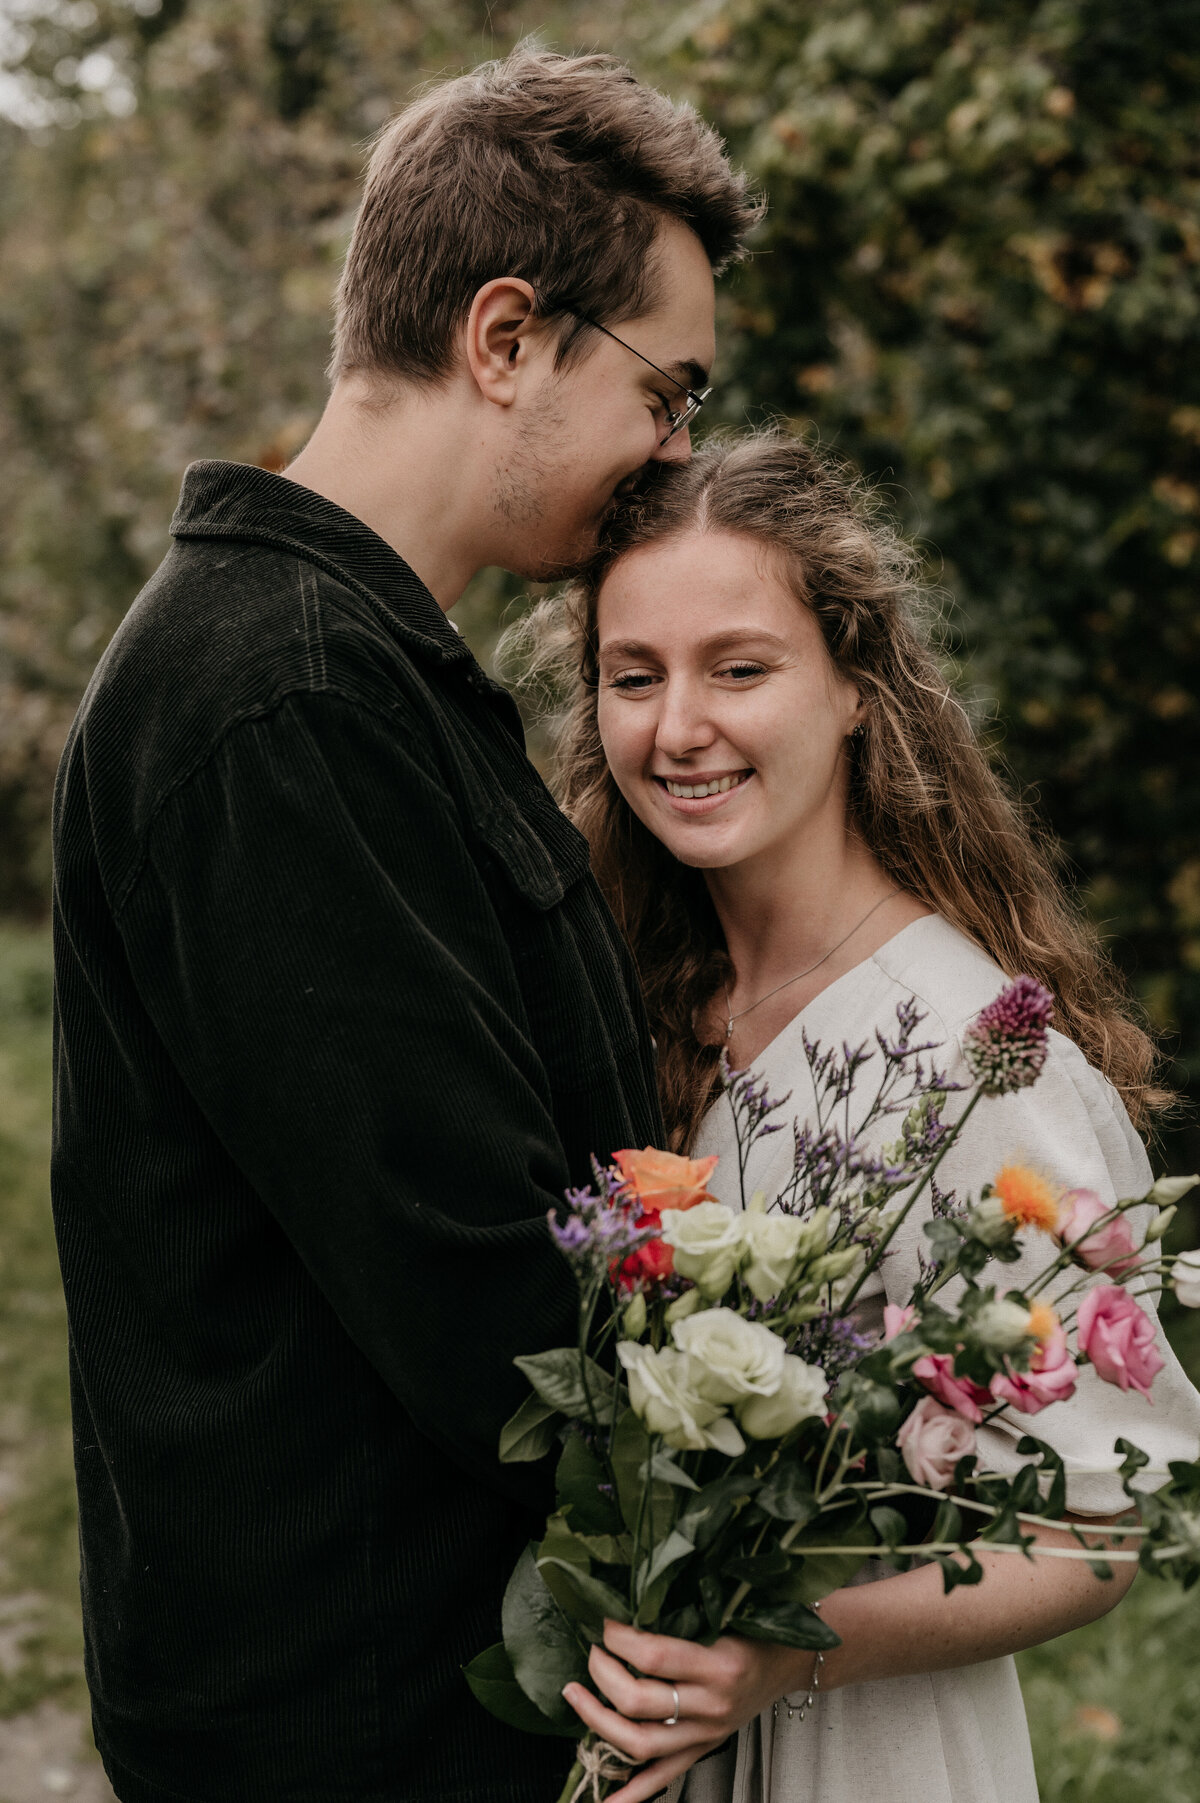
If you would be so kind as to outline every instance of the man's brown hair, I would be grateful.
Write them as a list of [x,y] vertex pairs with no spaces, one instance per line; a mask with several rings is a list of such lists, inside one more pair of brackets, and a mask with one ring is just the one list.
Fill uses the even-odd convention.
[[382,132],[371,157],[363,200],[338,292],[332,375],[355,371],[434,383],[450,372],[455,337],[479,288],[494,277],[517,276],[533,285],[542,317],[564,316],[557,361],[566,362],[588,329],[572,316],[575,309],[605,324],[641,315],[656,303],[653,242],[664,217],[680,220],[697,234],[716,273],[738,257],[760,209],[726,159],[719,139],[694,110],[639,82],[629,69],[607,55],[560,56],[526,44],[505,57],[438,86],[401,112]]

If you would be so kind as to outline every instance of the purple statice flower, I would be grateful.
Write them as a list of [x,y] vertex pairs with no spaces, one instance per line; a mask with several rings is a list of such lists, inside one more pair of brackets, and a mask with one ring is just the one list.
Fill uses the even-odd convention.
[[799,1328],[789,1343],[789,1350],[807,1363],[821,1366],[832,1388],[843,1372],[858,1364],[864,1355],[877,1345],[876,1337],[861,1332],[853,1316],[842,1317],[831,1313],[823,1313]]
[[963,1049],[969,1067],[984,1094],[1003,1095],[1032,1084],[1041,1072],[1048,1050],[1047,1030],[1053,1011],[1053,998],[1045,988],[1028,975],[1020,975],[982,1010],[963,1035]]
[[550,1234],[583,1288],[603,1282],[614,1263],[654,1238],[659,1230],[656,1226],[636,1227],[636,1213],[622,1199],[622,1185],[619,1174],[598,1166],[596,1189],[578,1189],[566,1191],[566,1212],[551,1210],[547,1216]]
[[720,1058],[720,1076],[734,1116],[739,1138],[746,1150],[758,1139],[781,1130],[783,1122],[770,1122],[768,1117],[783,1107],[790,1098],[791,1092],[778,1099],[771,1096],[765,1079],[756,1080],[752,1069],[735,1070],[731,1065],[727,1053],[722,1051]]

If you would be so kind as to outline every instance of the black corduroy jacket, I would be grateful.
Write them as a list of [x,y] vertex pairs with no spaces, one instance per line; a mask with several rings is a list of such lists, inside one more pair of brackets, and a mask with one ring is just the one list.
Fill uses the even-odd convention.
[[512,1734],[474,1703],[459,1668],[498,1635],[502,1587],[550,1494],[547,1470],[498,1464],[497,1433],[524,1390],[511,1358],[573,1337],[574,1291],[543,1224],[567,1183],[586,1181],[589,1154],[660,1141],[651,1049],[629,959],[589,872],[586,848],[525,758],[518,717],[405,563],[361,522],[282,476],[213,462],[188,470],[168,556],[119,629],[84,698],[62,759],[55,809],[56,1081],[52,1198],[68,1309],[87,1665],[97,1742],[121,1803],[550,1803],[569,1761],[570,1743]]

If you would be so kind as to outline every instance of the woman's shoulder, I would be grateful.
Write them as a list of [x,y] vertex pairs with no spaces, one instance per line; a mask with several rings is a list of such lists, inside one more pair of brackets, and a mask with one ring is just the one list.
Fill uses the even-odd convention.
[[[1046,1063],[1036,1084],[990,1107],[997,1128],[1011,1135],[1020,1126],[1031,1140],[1047,1130],[1052,1138],[1097,1142],[1117,1185],[1150,1182],[1145,1149],[1115,1088],[1068,1036],[1050,1028]],[[945,1039],[944,1061],[954,1076],[966,1078],[961,1042],[965,1027],[1009,980],[999,965],[978,945],[941,916],[926,916],[879,950],[875,958],[898,989],[910,993],[934,1015]]]
[[957,1035],[999,992],[1008,980],[1000,966],[974,941],[939,914],[930,914],[916,920],[877,950],[871,961],[897,991],[912,997],[952,1035]]

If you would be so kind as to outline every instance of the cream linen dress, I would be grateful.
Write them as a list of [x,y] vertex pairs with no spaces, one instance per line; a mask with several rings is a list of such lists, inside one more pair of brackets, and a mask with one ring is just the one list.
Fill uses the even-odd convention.
[[[666,1792],[668,1803],[983,1803],[1037,1803],[1038,1791],[1015,1662],[1008,1657],[938,1673],[878,1681],[820,1695],[803,1721],[769,1710],[739,1734],[735,1745],[701,1763]],[[1007,980],[987,955],[938,915],[911,923],[865,961],[830,984],[753,1062],[774,1095],[792,1094],[780,1118],[814,1119],[814,1094],[801,1036],[830,1045],[873,1043],[876,1026],[894,1039],[896,1005],[914,996],[927,1015],[914,1040],[943,1042],[933,1057],[953,1080],[966,1081],[961,1032]],[[937,1174],[940,1187],[972,1195],[1008,1161],[1027,1162],[1063,1187],[1088,1187],[1109,1201],[1146,1192],[1152,1179],[1146,1153],[1114,1089],[1064,1036],[1051,1032],[1047,1062],[1036,1085],[1008,1097],[983,1100]],[[1159,1348],[1167,1363],[1153,1384],[1154,1403],[1104,1384],[1086,1367],[1073,1399],[1030,1417],[1001,1418],[979,1433],[982,1464],[1007,1473],[1020,1466],[1015,1443],[1028,1428],[1057,1449],[1070,1469],[1118,1466],[1113,1440],[1126,1435],[1161,1468],[1171,1458],[1194,1459],[1200,1448],[1200,1399],[1160,1334]],[[929,1209],[927,1197],[898,1232],[882,1272],[860,1296],[864,1328],[881,1328],[883,1303],[908,1301]],[[722,1098],[706,1117],[694,1155],[722,1156],[710,1189],[730,1206],[741,1206],[729,1105]],[[759,1142],[751,1157],[746,1190],[776,1194],[790,1172],[792,1135],[785,1131]],[[1116,1476],[1068,1477],[1068,1506],[1078,1513],[1115,1514],[1126,1501]],[[1015,1265],[996,1267],[1003,1287],[1024,1287],[1046,1257],[1046,1240]],[[860,1119],[869,1104],[880,1067],[879,1056],[860,1073]],[[883,1126],[876,1143],[895,1137],[895,1119]],[[951,1096],[945,1113],[951,1118],[966,1098]],[[887,1569],[871,1566],[863,1573],[887,1581]]]

